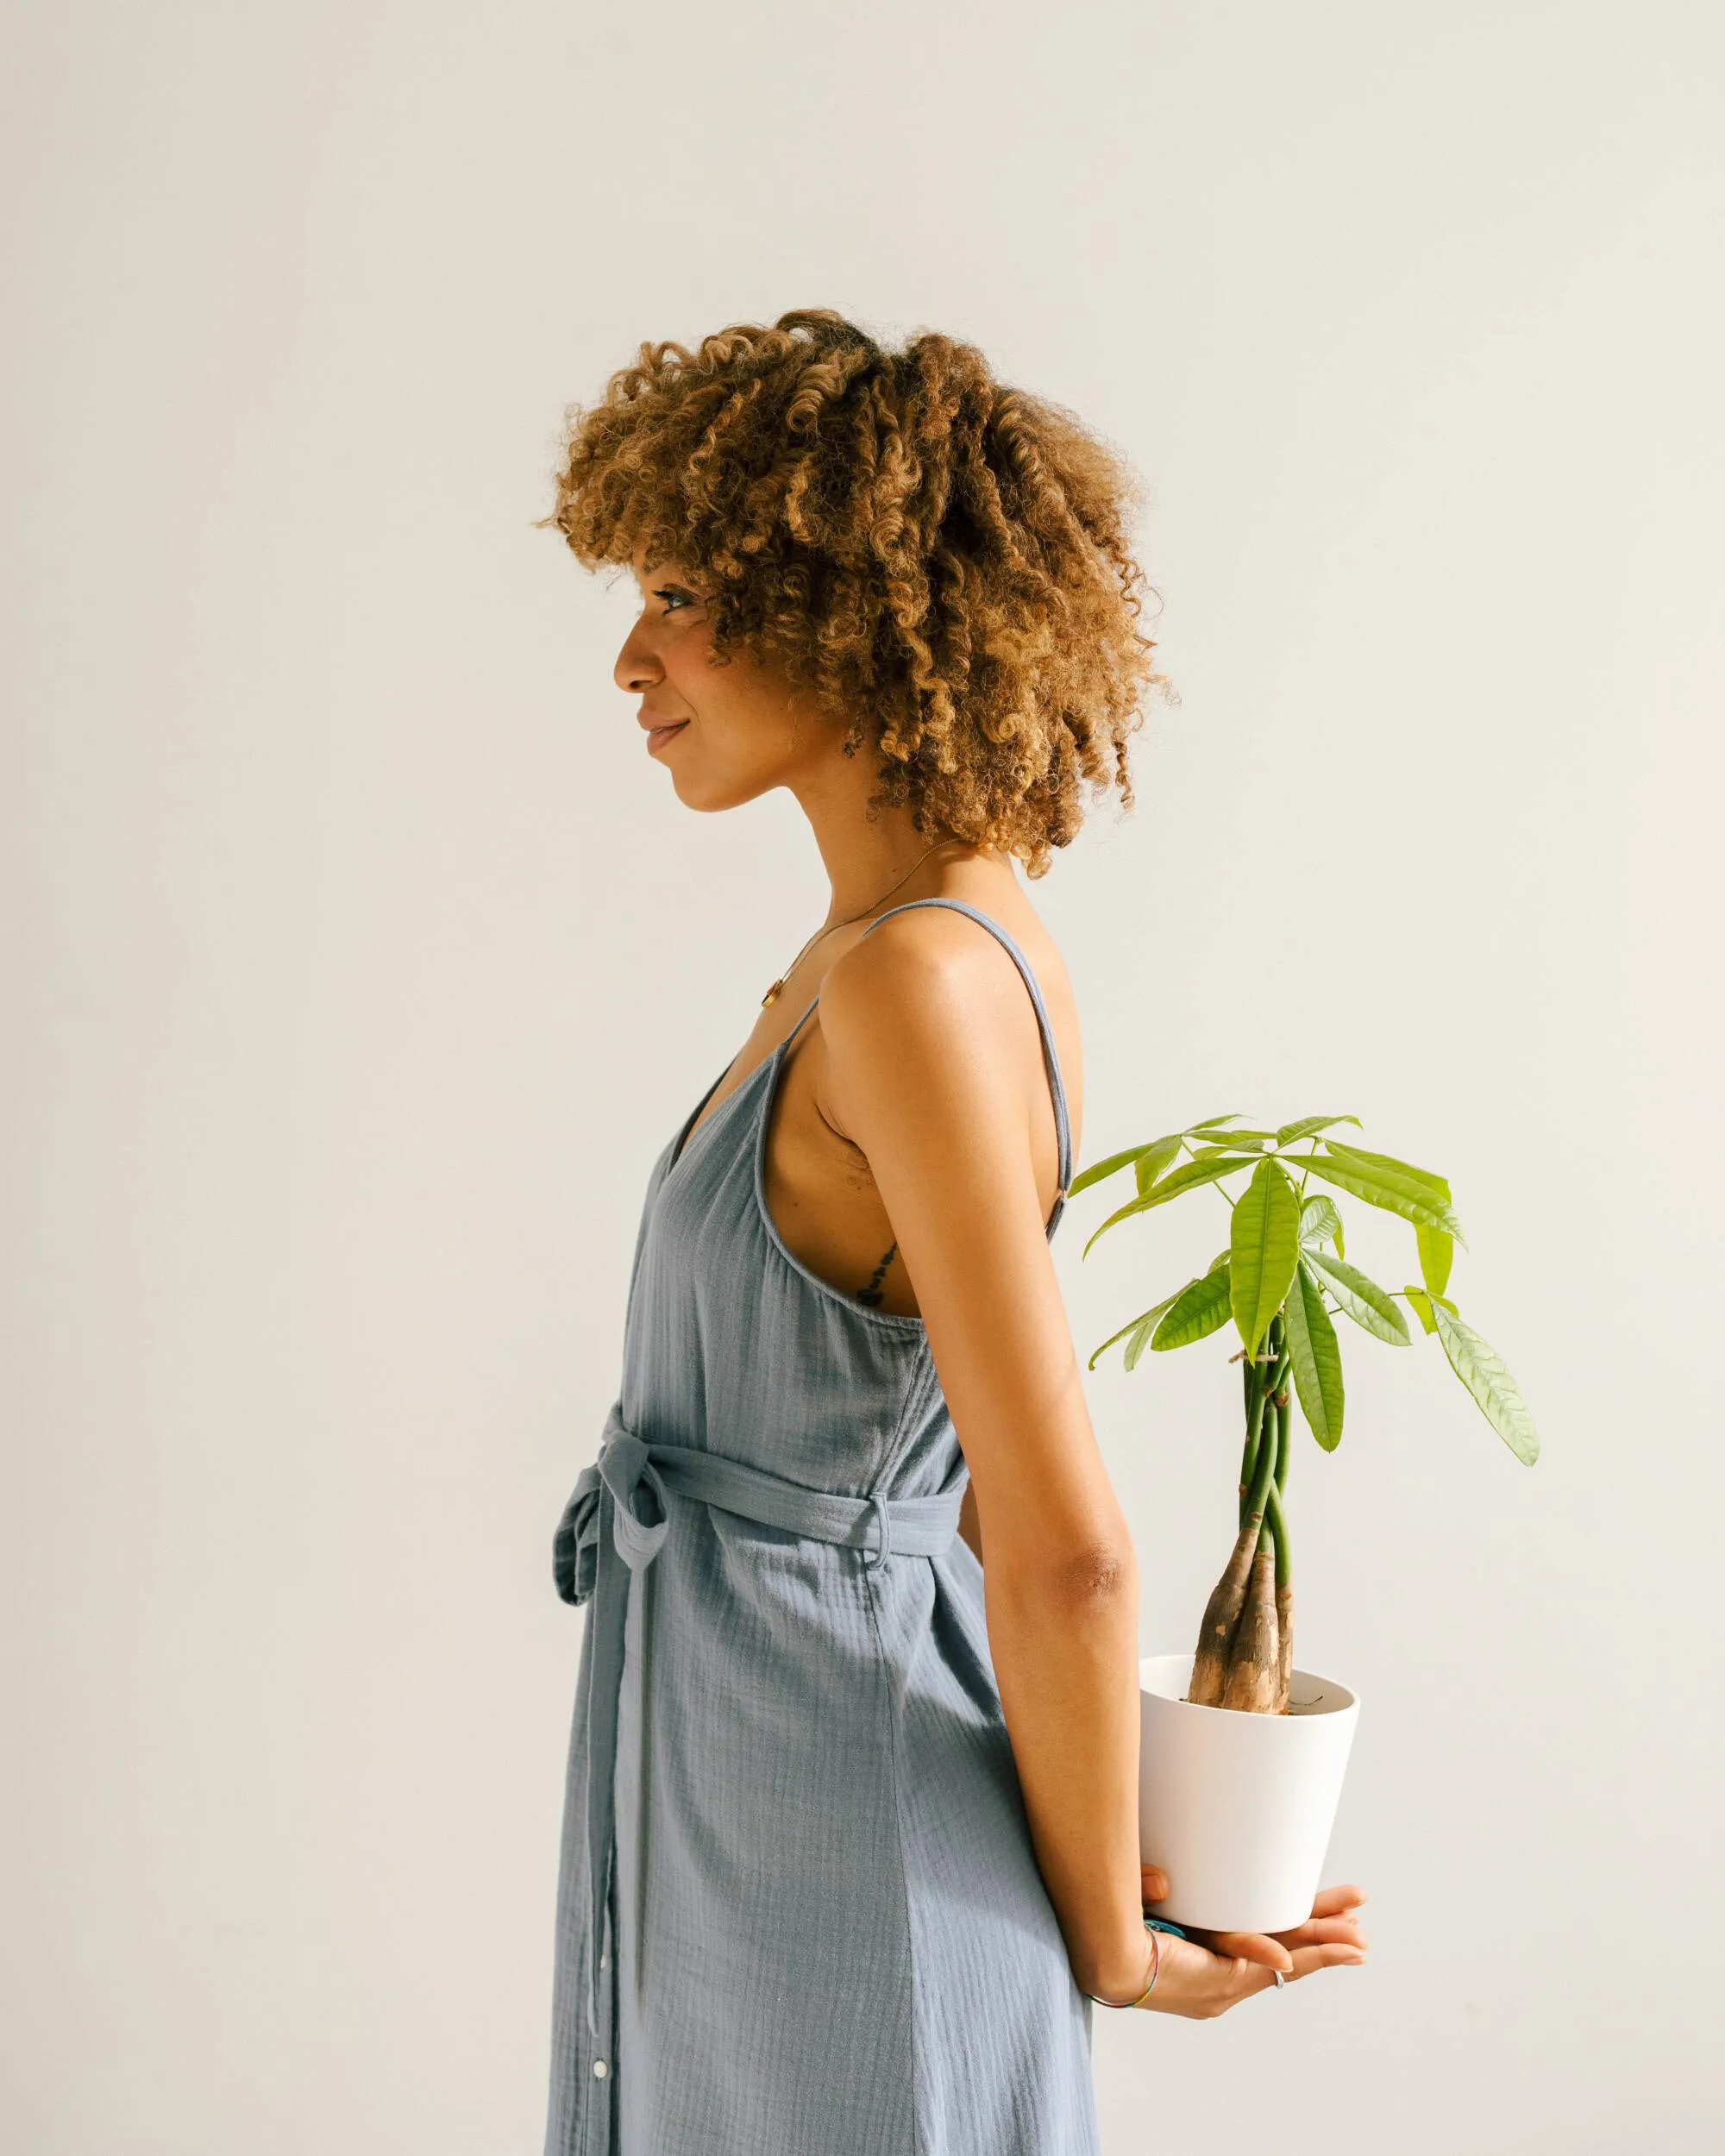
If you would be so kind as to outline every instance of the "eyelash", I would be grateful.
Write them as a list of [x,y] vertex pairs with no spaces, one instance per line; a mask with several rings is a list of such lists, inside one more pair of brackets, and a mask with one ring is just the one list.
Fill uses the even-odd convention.
[[[674,597],[693,605],[693,596],[681,586],[656,587],[651,595],[667,602]],[[677,611],[668,606],[666,611]]]

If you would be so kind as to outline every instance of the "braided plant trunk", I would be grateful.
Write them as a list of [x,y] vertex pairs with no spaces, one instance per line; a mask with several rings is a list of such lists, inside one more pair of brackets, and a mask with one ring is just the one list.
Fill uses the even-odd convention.
[[[1392,1156],[1348,1144],[1327,1133],[1355,1116],[1305,1116],[1275,1130],[1237,1128],[1231,1114],[1112,1155],[1075,1179],[1070,1195],[1130,1168],[1138,1193],[1095,1229],[1084,1249],[1118,1225],[1201,1188],[1226,1198],[1231,1213],[1229,1243],[1208,1269],[1111,1336],[1089,1357],[1089,1367],[1120,1340],[1129,1371],[1145,1353],[1186,1347],[1233,1322],[1241,1341],[1245,1434],[1239,1481],[1238,1539],[1203,1614],[1187,1697],[1192,1703],[1269,1714],[1288,1712],[1293,1661],[1293,1589],[1284,1498],[1295,1401],[1320,1449],[1333,1452],[1341,1438],[1345,1401],[1341,1351],[1333,1317],[1342,1314],[1383,1344],[1407,1347],[1413,1339],[1399,1305],[1405,1300],[1427,1334],[1436,1334],[1452,1370],[1517,1459],[1532,1465],[1540,1445],[1527,1407],[1502,1357],[1464,1321],[1446,1292],[1455,1244],[1464,1240],[1446,1178]],[[1339,1207],[1327,1193],[1307,1194],[1312,1176],[1414,1227],[1422,1283],[1389,1292],[1346,1259]],[[1251,1171],[1237,1199],[1220,1188],[1223,1177]]]
[[1292,1668],[1293,1595],[1289,1540],[1283,1501],[1289,1451],[1291,1400],[1287,1386],[1291,1357],[1283,1343],[1283,1320],[1279,1315],[1270,1323],[1265,1351],[1252,1358],[1242,1353],[1246,1431],[1240,1474],[1239,1535],[1229,1562],[1205,1609],[1187,1696],[1192,1703],[1257,1712],[1286,1712]]

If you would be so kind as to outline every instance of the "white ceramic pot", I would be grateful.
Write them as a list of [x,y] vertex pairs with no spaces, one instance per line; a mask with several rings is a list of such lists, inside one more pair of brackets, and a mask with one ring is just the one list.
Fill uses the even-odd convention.
[[1203,1928],[1279,1932],[1307,1921],[1318,1888],[1359,1709],[1356,1695],[1333,1681],[1295,1670],[1286,1714],[1262,1714],[1191,1704],[1184,1699],[1194,1658],[1189,1654],[1150,1657],[1140,1661],[1141,1743],[1139,1800],[1141,1856],[1166,1872],[1171,1891],[1152,1913]]

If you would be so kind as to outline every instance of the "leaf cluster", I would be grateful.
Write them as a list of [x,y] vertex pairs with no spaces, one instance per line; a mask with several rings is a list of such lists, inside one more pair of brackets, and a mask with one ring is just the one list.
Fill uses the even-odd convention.
[[[1135,1369],[1143,1353],[1187,1346],[1233,1321],[1245,1357],[1258,1358],[1273,1319],[1280,1313],[1299,1406],[1319,1445],[1333,1451],[1342,1435],[1345,1392],[1337,1312],[1388,1345],[1412,1344],[1399,1300],[1406,1300],[1427,1334],[1436,1334],[1452,1369],[1517,1459],[1532,1465],[1540,1444],[1527,1403],[1502,1358],[1461,1317],[1446,1292],[1456,1244],[1466,1244],[1446,1177],[1327,1134],[1344,1123],[1363,1127],[1354,1115],[1306,1116],[1273,1129],[1233,1128],[1235,1111],[1112,1155],[1076,1177],[1070,1195],[1131,1169],[1136,1194],[1109,1214],[1088,1238],[1084,1251],[1119,1225],[1203,1186],[1218,1189],[1233,1211],[1229,1241],[1207,1269],[1120,1328],[1091,1354],[1091,1369],[1107,1349],[1124,1340],[1126,1368]],[[1314,1175],[1346,1194],[1404,1219],[1414,1229],[1421,1285],[1387,1291],[1346,1259],[1341,1210],[1327,1193],[1306,1194]],[[1250,1169],[1250,1180],[1236,1199],[1221,1188],[1222,1178]]]

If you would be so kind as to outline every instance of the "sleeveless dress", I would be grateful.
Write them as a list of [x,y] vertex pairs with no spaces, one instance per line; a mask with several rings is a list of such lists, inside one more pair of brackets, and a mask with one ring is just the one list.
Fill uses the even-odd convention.
[[[981,1564],[956,1531],[967,1471],[919,1318],[864,1307],[810,1271],[784,1245],[766,1209],[763,1163],[769,1112],[784,1057],[819,1001],[690,1137],[723,1072],[653,1166],[634,1252],[621,1383],[597,1462],[581,1473],[554,1538],[554,1576],[564,1601],[589,1606],[579,1667],[559,1875],[547,2156],[1097,2156],[1089,2003],[1076,1984],[1032,1846],[987,1641]],[[1014,959],[1035,1008],[1057,1123],[1060,1187],[1046,1232],[1058,1225],[1072,1169],[1068,1107],[1046,1008],[1024,954],[993,918],[956,899],[927,899],[891,910],[946,905],[982,924]]]

